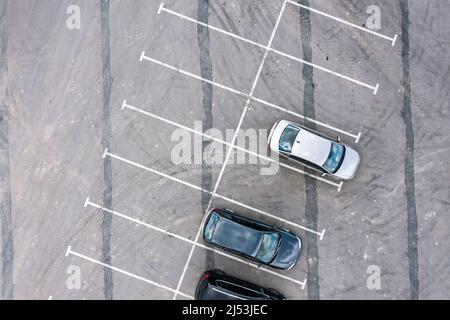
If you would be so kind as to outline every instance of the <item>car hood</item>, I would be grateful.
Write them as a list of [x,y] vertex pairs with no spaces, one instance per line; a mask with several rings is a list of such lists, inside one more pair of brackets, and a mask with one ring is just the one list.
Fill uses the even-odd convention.
[[334,175],[338,178],[344,180],[348,180],[352,179],[355,175],[358,169],[360,162],[360,157],[358,153],[354,150],[346,146],[346,150],[344,159],[339,169]]
[[290,269],[294,267],[298,260],[300,256],[301,252],[301,240],[296,236],[291,234],[285,233],[281,233],[281,242],[279,250],[273,261],[269,264],[273,267],[283,269]]

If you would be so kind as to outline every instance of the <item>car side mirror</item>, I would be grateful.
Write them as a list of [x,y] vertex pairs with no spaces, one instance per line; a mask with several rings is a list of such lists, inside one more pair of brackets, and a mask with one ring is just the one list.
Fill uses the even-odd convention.
[[336,141],[340,143],[341,141],[341,137],[339,136],[337,136]]

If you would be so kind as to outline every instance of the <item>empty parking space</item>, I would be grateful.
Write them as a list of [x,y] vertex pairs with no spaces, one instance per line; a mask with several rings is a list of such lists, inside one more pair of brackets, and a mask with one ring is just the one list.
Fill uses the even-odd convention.
[[[282,108],[282,110],[278,109],[279,113],[274,115],[278,118],[292,119],[293,122],[315,124],[318,130],[333,136],[339,135],[344,139],[352,143],[359,142],[361,138],[364,138],[364,134],[360,134],[362,126],[359,114],[366,106],[360,106],[353,103],[347,104],[346,102],[351,100],[351,96],[347,95],[344,91],[332,91],[328,90],[331,84],[337,85],[338,81],[331,78],[327,74],[318,75],[318,71],[314,73],[314,84],[317,89],[318,93],[315,100],[317,101],[316,112],[316,116],[314,121],[306,120],[303,114],[303,92],[304,82],[302,78],[302,67],[297,63],[285,58],[276,56],[272,53],[267,61],[260,84],[257,89],[255,94],[262,99]],[[268,112],[268,109],[275,109],[264,104],[257,104],[255,108],[259,106],[264,112]],[[370,94],[364,93],[369,103],[376,97]],[[353,118],[358,120],[352,122],[352,113],[359,113]],[[340,83],[343,88],[348,85]],[[319,94],[323,91],[324,98]],[[340,117],[343,113],[347,117]],[[323,78],[325,82],[320,82]]]
[[[201,194],[197,191],[144,171],[140,171],[134,179],[127,180],[122,183],[118,182],[116,188],[116,200],[113,208],[119,211],[128,213],[136,218],[172,231],[188,238],[194,237],[197,229],[196,227],[201,221],[202,216],[201,203],[202,199]],[[180,172],[177,175],[189,174],[201,177],[201,170],[190,169],[192,171]],[[169,193],[176,190],[178,195],[176,203]],[[92,201],[99,204],[98,198],[91,196]]]
[[[349,92],[356,91],[360,91],[369,97],[379,83],[378,95],[384,84],[379,81],[377,67],[370,67],[370,60],[374,58],[374,54],[370,50],[372,45],[368,44],[363,48],[359,43],[352,38],[352,32],[347,32],[338,26],[331,19],[323,19],[319,16],[315,15],[310,15],[310,22],[314,25],[320,25],[320,27],[311,30],[312,35],[306,34],[306,30],[301,30],[301,17],[299,10],[296,6],[288,6],[285,14],[285,18],[280,26],[280,31],[278,36],[274,43],[274,48],[280,51],[288,53],[289,55],[307,60],[312,59],[310,62],[325,69],[314,68],[315,75],[320,75],[324,78],[328,78],[335,82],[341,83],[347,87]],[[311,57],[306,56],[302,48],[302,40],[306,37],[311,37]],[[302,67],[302,65],[293,59],[288,57],[283,57],[291,62],[295,62]],[[385,50],[395,50],[388,43]],[[343,77],[345,76],[362,83],[353,82]],[[334,71],[337,74],[331,74],[325,70]],[[321,82],[316,80],[318,87],[320,87]],[[297,25],[299,28],[292,28],[292,25]]]
[[[152,287],[152,300],[167,299],[167,294],[173,293],[175,291],[173,288],[131,272],[124,269],[103,261],[101,261],[105,259],[95,258],[75,250],[69,245],[65,253],[65,257],[85,263],[89,263],[98,269],[100,266],[104,270],[108,270],[115,273],[117,277],[118,276],[123,276],[125,280],[129,281],[133,279],[142,283],[144,283]],[[188,299],[193,299],[193,297],[189,295],[182,293],[178,293]],[[154,291],[159,289],[162,292]],[[162,297],[160,293],[164,293]]]
[[[304,199],[299,190],[304,190],[304,178],[300,175],[296,175],[286,171],[281,168],[279,174],[266,176],[260,174],[260,167],[248,165],[240,168],[227,168],[226,174],[218,191],[219,193],[268,212],[271,212],[277,216],[301,224],[304,214],[304,207],[300,204],[304,203]],[[254,196],[263,192],[267,196],[263,199]],[[246,194],[239,191],[243,189],[247,189]],[[276,182],[277,188],[273,187]],[[249,210],[242,210],[245,212]]]
[[[267,42],[270,37],[278,16],[283,0],[272,1],[270,0],[251,0],[243,2],[234,0],[225,3],[215,2],[211,2],[209,5],[208,25],[227,30],[235,34],[263,43]],[[172,15],[179,14],[201,22],[204,17],[197,12],[197,5],[195,2],[185,3],[172,3],[165,1],[161,1],[163,6],[160,12],[163,15]]]
[[[116,151],[120,155],[142,164],[152,164],[155,169],[162,170],[176,170],[175,166],[179,166],[187,170],[201,169],[203,159],[212,166],[211,170],[215,170],[216,165],[221,165],[224,160],[226,144],[217,142],[209,147],[210,154],[202,156],[202,149],[206,147],[203,141],[208,139],[202,137],[203,131],[209,137],[225,142],[231,139],[233,132],[229,132],[225,129],[221,129],[222,125],[208,129],[208,124],[199,119],[189,119],[170,115],[166,118],[158,113],[145,106],[139,108],[132,106],[127,101],[127,107],[122,113],[122,119],[124,126],[122,134],[130,137],[129,143],[116,146]],[[231,122],[236,119],[231,116],[223,116]],[[172,112],[159,112],[165,114]],[[152,153],[156,156],[148,156]]]
[[[111,251],[114,265],[123,267],[128,271],[159,283],[169,287],[174,288],[178,280],[175,275],[181,273],[181,267],[178,261],[187,257],[188,245],[175,238],[147,229],[125,221],[117,221],[113,229],[113,235],[118,237]],[[120,239],[127,239],[122,243]]]
[[[204,110],[199,110],[197,106],[201,106],[201,104],[191,104],[185,102],[175,103],[172,101],[164,101],[157,103],[142,104],[137,101],[129,100],[124,101],[117,107],[122,109],[122,120],[127,124],[122,127],[131,126],[143,136],[144,135],[150,140],[160,140],[160,142],[167,145],[168,152],[162,153],[161,151],[161,156],[170,155],[172,149],[170,144],[178,144],[184,141],[184,129],[188,128],[189,135],[191,135],[191,146],[198,148],[198,141],[202,136],[192,134],[192,130],[226,141],[231,141],[234,129],[238,122],[245,103],[242,98],[223,91],[219,91],[214,96],[214,103],[211,110],[214,115],[210,121],[205,119]],[[129,129],[124,127],[124,131]]]
[[[177,38],[169,39],[164,39],[164,42],[174,43],[174,49],[171,56],[158,51],[165,52],[166,48],[162,41],[158,48],[158,42],[148,44],[141,49],[147,51],[147,56],[168,64],[177,66],[191,73],[200,74],[200,64],[207,64],[211,70],[211,75],[215,81],[242,91],[248,91],[251,87],[254,76],[257,72],[260,61],[264,52],[261,48],[254,47],[242,42],[236,42],[231,38],[224,35],[219,35],[218,37],[210,38],[209,42],[202,43],[200,47],[191,45],[193,41],[198,41],[197,38],[202,36],[197,34],[197,26],[193,24],[189,24],[175,17],[168,17],[167,21],[162,23],[170,25],[175,24],[175,29],[185,26],[192,38],[182,38],[180,42],[178,33],[171,34]],[[199,50],[201,50],[201,46],[207,46],[209,52],[208,56],[199,59]],[[224,47],[228,47],[226,56],[222,54]],[[164,32],[162,37],[166,36],[170,37],[170,32]],[[187,49],[192,51],[186,55]]]

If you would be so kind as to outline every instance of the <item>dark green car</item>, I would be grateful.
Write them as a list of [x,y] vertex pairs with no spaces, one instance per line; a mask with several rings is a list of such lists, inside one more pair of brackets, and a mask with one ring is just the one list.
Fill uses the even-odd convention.
[[232,210],[226,209],[213,209],[208,215],[205,221],[205,226],[203,232],[203,238],[207,243],[254,261],[259,264],[263,264],[275,268],[288,270],[294,267],[300,257],[302,244],[301,239],[287,230],[268,225],[257,221],[246,218],[236,214]]

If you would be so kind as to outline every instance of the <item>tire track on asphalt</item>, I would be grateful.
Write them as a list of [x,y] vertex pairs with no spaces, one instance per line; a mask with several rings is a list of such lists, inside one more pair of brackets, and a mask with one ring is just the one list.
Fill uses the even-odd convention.
[[[198,24],[197,29],[198,44],[200,49],[200,59],[201,77],[205,79],[213,80],[213,74],[210,53],[209,29],[199,25]],[[213,96],[213,88],[211,84],[202,82],[202,103],[204,115],[204,119],[202,120],[203,130],[205,131],[212,128],[213,122],[212,106]],[[208,165],[206,164],[204,159],[205,151],[211,141],[202,140],[202,162],[201,183],[201,187],[206,190],[212,190],[212,173]],[[198,0],[198,21],[208,24],[209,10],[209,0]],[[215,263],[215,253],[208,251],[206,253],[206,265],[207,269],[214,269]],[[202,216],[207,209],[211,195],[201,192],[201,202]]]
[[8,84],[7,47],[8,49],[7,1],[0,1],[0,94],[1,98],[0,107],[0,195],[0,204],[2,231],[2,300],[13,300],[13,291],[14,287],[13,280],[13,265],[14,253],[12,224],[11,201],[10,159],[9,148],[9,101]]
[[402,46],[403,82],[404,91],[402,115],[405,125],[405,135],[406,141],[404,171],[405,187],[407,207],[407,235],[408,241],[407,254],[409,263],[410,300],[419,300],[418,255],[418,227],[415,196],[415,182],[414,159],[414,132],[412,120],[411,99],[410,57],[409,18],[409,7],[408,0],[400,0],[402,36],[401,35]]
[[[317,236],[311,233],[306,233],[307,247],[307,268],[308,272],[307,279],[307,284],[308,298],[311,300],[320,300],[320,290],[318,269],[319,261],[317,240]],[[317,231],[318,225],[317,183],[317,181],[310,176],[305,176],[306,195],[305,212],[307,227]],[[311,119],[315,119],[315,104],[313,70],[312,66],[303,65],[302,72],[302,77],[305,82],[304,86],[303,107],[303,114]],[[301,8],[299,9],[300,19],[300,27],[303,55],[303,60],[312,62],[311,31],[310,11]],[[309,0],[301,0],[300,4],[310,7]],[[307,125],[314,129],[316,124],[308,122]]]
[[[108,0],[100,0],[101,18],[102,48],[102,68],[103,90],[102,130],[102,150],[108,149],[111,150],[110,146],[111,134],[111,109],[110,102],[112,82],[111,77],[110,50],[109,10],[110,5]],[[104,212],[101,226],[102,238],[102,262],[111,265],[111,254],[110,250],[111,244],[111,235],[112,215],[108,213]],[[113,210],[112,201],[112,161],[111,157],[105,157],[103,167],[103,178],[104,182],[103,203],[104,207]],[[106,300],[113,300],[113,277],[111,269],[104,267],[104,295]]]

